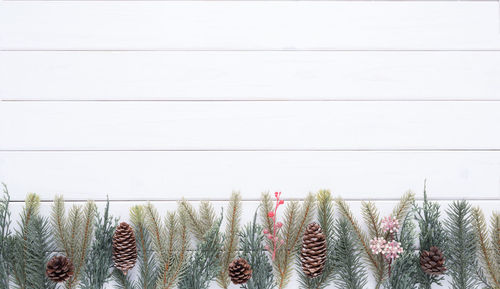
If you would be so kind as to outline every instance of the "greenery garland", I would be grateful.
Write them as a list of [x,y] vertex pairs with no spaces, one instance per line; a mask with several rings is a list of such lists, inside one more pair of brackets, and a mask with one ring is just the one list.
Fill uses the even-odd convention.
[[[443,281],[445,275],[449,276],[449,289],[500,289],[500,213],[494,212],[488,224],[481,209],[464,200],[451,203],[442,216],[439,204],[428,199],[424,188],[424,202],[417,202],[413,193],[405,193],[388,217],[381,218],[379,211],[373,202],[361,202],[362,227],[345,201],[340,198],[334,199],[331,193],[325,190],[309,195],[302,201],[287,201],[278,193],[264,193],[253,220],[244,226],[240,225],[242,206],[240,193],[234,191],[227,206],[219,217],[210,201],[202,201],[197,207],[185,200],[180,200],[176,210],[168,212],[162,217],[153,204],[135,205],[130,210],[130,226],[111,216],[109,199],[102,213],[92,201],[72,206],[67,213],[62,196],[55,197],[49,219],[40,214],[40,198],[35,194],[28,194],[16,226],[11,225],[10,195],[4,184],[0,205],[0,288],[39,289],[61,288],[57,283],[68,289],[101,289],[110,287],[122,289],[207,289],[211,283],[227,289],[233,283],[244,289],[285,289],[296,270],[300,288],[309,289],[339,288],[354,289],[368,289],[369,271],[376,282],[375,288],[394,289],[426,289]],[[311,275],[311,270],[318,270],[319,274]],[[134,267],[131,274],[126,274],[128,269]]]

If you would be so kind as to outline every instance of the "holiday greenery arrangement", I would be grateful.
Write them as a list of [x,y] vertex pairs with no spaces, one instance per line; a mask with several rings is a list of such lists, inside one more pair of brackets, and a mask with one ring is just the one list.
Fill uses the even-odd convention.
[[362,222],[357,220],[346,202],[325,190],[309,195],[302,201],[287,201],[280,192],[274,194],[264,193],[252,221],[241,225],[242,206],[241,195],[233,192],[227,206],[218,213],[210,202],[204,200],[196,207],[186,200],[180,200],[175,210],[161,213],[150,203],[132,206],[128,219],[120,220],[110,215],[109,199],[102,213],[91,200],[82,205],[74,205],[67,211],[63,198],[59,195],[54,199],[49,218],[40,213],[40,198],[35,194],[28,194],[16,224],[12,225],[9,192],[4,184],[0,205],[0,288],[40,289],[63,288],[101,289],[108,288],[139,289],[207,289],[212,283],[221,288],[268,289],[285,289],[296,271],[300,288],[309,289],[339,288],[352,289],[366,289],[369,278],[375,280],[375,288],[398,289],[429,289],[434,284],[443,284],[446,275],[450,289],[500,289],[500,213],[494,212],[489,223],[480,208],[474,207],[465,200],[452,202],[444,211],[437,202],[429,201],[424,187],[423,201],[416,201],[413,193],[405,193],[390,214],[381,218],[379,211],[373,202],[361,202]]

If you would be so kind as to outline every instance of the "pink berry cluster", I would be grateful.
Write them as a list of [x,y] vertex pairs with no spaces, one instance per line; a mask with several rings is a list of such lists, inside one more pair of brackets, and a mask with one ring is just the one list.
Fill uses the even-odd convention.
[[284,244],[284,240],[279,238],[278,234],[280,229],[282,228],[283,224],[282,222],[277,222],[277,213],[279,206],[284,204],[284,200],[280,199],[281,195],[281,192],[275,192],[276,203],[273,211],[268,212],[268,217],[272,219],[273,223],[273,230],[271,233],[268,229],[264,229],[263,232],[266,236],[272,243],[272,248],[268,245],[265,246],[266,250],[272,254],[272,260],[274,260],[276,256],[276,252],[280,246]]
[[399,230],[399,221],[391,216],[389,216],[383,218],[381,224],[384,232],[386,233],[388,232],[392,234],[393,233],[397,233]]

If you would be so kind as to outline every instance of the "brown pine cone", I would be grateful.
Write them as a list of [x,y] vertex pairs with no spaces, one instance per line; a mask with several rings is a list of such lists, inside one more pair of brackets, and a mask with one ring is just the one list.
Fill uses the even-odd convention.
[[239,258],[234,260],[230,263],[228,273],[231,280],[234,284],[243,284],[245,283],[251,278],[252,274],[252,270],[251,266],[246,260],[242,258]]
[[310,223],[307,227],[303,237],[303,241],[301,250],[300,257],[303,272],[310,278],[318,277],[322,272],[324,268],[326,260],[326,237],[323,232],[319,224],[315,223]]
[[66,281],[74,275],[74,265],[70,259],[63,256],[54,256],[49,261],[46,266],[46,274],[49,279],[57,283]]
[[131,226],[124,222],[121,222],[117,228],[113,236],[113,251],[112,249],[113,256],[114,266],[123,272],[124,275],[126,275],[128,271],[134,267],[137,259],[137,255],[136,240],[134,232]]
[[443,274],[447,269],[445,266],[445,258],[441,250],[437,246],[432,246],[429,251],[426,250],[422,251],[420,258],[420,263],[422,270],[426,273],[430,275],[439,275]]

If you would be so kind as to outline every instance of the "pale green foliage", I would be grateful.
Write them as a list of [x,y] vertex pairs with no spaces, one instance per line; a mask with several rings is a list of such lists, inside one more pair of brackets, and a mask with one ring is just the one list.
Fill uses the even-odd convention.
[[229,265],[236,256],[236,251],[238,247],[238,238],[241,215],[241,195],[237,192],[233,192],[230,199],[227,209],[227,212],[225,220],[225,229],[224,240],[225,240],[222,253],[221,264],[221,269],[217,277],[217,282],[221,288],[227,288],[230,284],[230,280],[228,275],[228,271]]
[[400,200],[396,206],[393,210],[392,216],[397,219],[401,223],[403,223],[407,215],[410,211],[411,210],[415,200],[415,194],[410,191],[408,191],[402,196]]
[[380,215],[378,210],[373,202],[364,202],[364,200],[361,204],[362,212],[363,219],[369,230],[368,233],[369,239],[377,238],[382,236],[382,231],[381,226]]
[[111,270],[113,265],[112,256],[112,243],[113,235],[117,225],[117,219],[113,219],[113,217],[109,215],[109,199],[107,199],[106,206],[102,217],[98,211],[96,215],[94,236],[88,256],[86,259],[86,270],[82,276],[81,289],[103,289],[105,284],[111,279]]
[[[297,269],[299,276],[299,283],[301,288],[310,289],[321,289],[325,288],[333,281],[335,270],[335,244],[334,237],[335,225],[333,201],[330,191],[326,190],[322,190],[316,196],[317,200],[318,222],[322,229],[322,230],[326,237],[327,252],[326,253],[327,258],[325,262],[325,266],[321,275],[315,278],[310,278],[305,275],[301,267]],[[300,265],[300,249],[297,255],[298,255],[298,262]]]
[[493,288],[497,289],[500,288],[500,268],[497,267],[498,262],[494,260],[495,253],[490,241],[496,237],[490,238],[488,235],[488,231],[483,211],[478,207],[472,209],[473,224],[478,248],[478,253],[481,267],[477,271],[480,280],[486,288]]
[[175,212],[168,212],[164,222],[161,220],[157,211],[152,204],[148,204],[145,208],[145,219],[155,254],[156,261],[158,265],[158,276],[156,284],[156,288],[167,289],[175,287],[176,282],[183,274],[187,256],[187,251],[189,243],[188,238],[187,217],[184,212],[177,213]]
[[65,283],[66,289],[72,289],[77,288],[81,276],[85,270],[86,260],[90,247],[94,225],[96,209],[94,202],[89,201],[84,205],[73,205],[66,217],[65,205],[62,196],[56,196],[52,208],[51,222],[54,235],[56,238],[58,246],[63,252],[65,256],[72,260],[75,268],[75,274]]
[[[428,201],[426,191],[424,186],[424,201],[421,207],[415,205],[416,215],[420,231],[419,237],[420,251],[429,250],[431,246],[435,246],[441,249],[446,257],[446,233],[440,220],[440,205],[436,202],[432,202]],[[432,284],[436,284],[440,285],[442,280],[444,280],[443,276],[430,275],[425,273],[424,271],[420,269],[418,276],[419,287],[423,289],[430,289]]]
[[396,241],[400,242],[403,249],[404,250],[400,257],[395,260],[391,266],[392,272],[385,285],[386,288],[395,289],[413,289],[417,287],[417,275],[419,272],[419,259],[415,252],[416,247],[415,242],[416,234],[415,230],[416,226],[413,222],[414,217],[412,213],[407,213],[406,217],[401,222],[401,227],[399,237],[396,234]]
[[478,265],[474,253],[477,249],[472,220],[472,209],[470,204],[466,200],[456,201],[449,205],[447,212],[448,217],[444,223],[448,237],[447,247],[446,245],[447,256],[446,265],[451,279],[450,284],[453,289],[473,289],[478,287],[477,280],[475,272]]
[[274,276],[272,272],[273,268],[270,262],[270,258],[267,255],[263,245],[265,238],[262,232],[263,228],[257,224],[257,211],[254,215],[253,222],[246,225],[242,232],[240,234],[240,243],[241,257],[248,261],[253,270],[251,279],[246,284],[242,284],[240,288],[247,289],[272,289],[275,287]]
[[185,269],[185,273],[180,279],[178,285],[178,289],[204,289],[208,288],[211,281],[216,277],[218,272],[220,272],[220,251],[222,246],[221,239],[219,232],[222,220],[222,216],[205,235],[202,242],[197,245],[195,252],[190,258]]
[[200,212],[198,213],[191,204],[187,201],[183,199],[179,203],[179,212],[185,216],[188,224],[188,228],[191,234],[195,237],[197,241],[202,241],[207,231],[210,230],[214,223],[215,217],[213,206],[208,201],[204,201],[200,203]]
[[155,281],[158,277],[158,267],[152,248],[150,232],[146,228],[145,210],[143,206],[134,206],[130,211],[130,219],[134,228],[138,251],[138,263],[139,271],[138,286],[142,289],[155,289]]
[[13,245],[11,255],[12,280],[16,288],[25,289],[43,289],[54,288],[55,286],[45,275],[45,265],[49,258],[50,254],[54,250],[49,225],[47,219],[40,216],[39,212],[40,204],[40,198],[35,194],[28,194],[18,223],[18,227],[13,237]]
[[9,256],[11,252],[12,248],[12,238],[10,238],[10,222],[11,224],[9,207],[10,203],[10,196],[6,185],[2,183],[3,187],[3,196],[0,200],[0,288],[8,289],[10,276],[9,277],[10,267]]
[[348,289],[361,289],[365,288],[367,281],[365,268],[362,263],[362,250],[359,245],[355,231],[354,231],[350,222],[347,218],[341,217],[335,224],[335,231],[333,244],[334,250],[333,252],[336,282],[337,288]]
[[[296,201],[286,201],[285,206],[283,222],[283,226],[280,231],[279,238],[284,241],[283,245],[277,250],[275,259],[273,265],[276,283],[279,289],[285,288],[289,282],[292,274],[295,258],[304,232],[306,227],[311,221],[315,211],[315,196],[309,193],[305,200],[300,203]],[[274,209],[269,194],[264,194],[261,203],[261,217],[264,223],[264,227],[272,232],[272,224],[267,216],[268,212]]]
[[349,207],[345,201],[338,197],[335,201],[338,209],[344,218],[349,221],[351,227],[354,231],[358,244],[358,245],[363,253],[362,257],[363,256],[365,260],[369,265],[372,271],[374,278],[377,283],[377,289],[381,284],[385,275],[385,264],[382,265],[380,257],[373,254],[369,246],[369,240],[367,235],[363,231],[360,226],[358,222],[354,217]]

